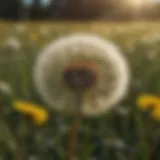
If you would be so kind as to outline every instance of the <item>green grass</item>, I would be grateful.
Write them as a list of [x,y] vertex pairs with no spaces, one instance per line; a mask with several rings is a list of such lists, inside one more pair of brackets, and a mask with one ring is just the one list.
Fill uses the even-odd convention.
[[[68,136],[68,130],[71,119],[54,111],[50,111],[50,118],[49,122],[42,126],[36,126],[31,123],[27,129],[28,133],[26,138],[23,127],[26,126],[24,116],[15,112],[11,105],[14,100],[23,100],[35,103],[43,106],[47,108],[35,91],[32,81],[32,68],[37,55],[45,45],[56,38],[70,33],[79,32],[84,32],[95,33],[112,41],[118,45],[127,59],[129,63],[131,74],[131,82],[129,92],[125,99],[116,108],[102,116],[95,118],[86,118],[82,124],[79,139],[79,143],[78,156],[80,160],[90,160],[98,155],[100,160],[150,160],[152,159],[159,160],[160,158],[158,151],[160,150],[160,132],[159,123],[150,117],[150,113],[144,113],[137,108],[136,101],[137,97],[144,93],[159,95],[160,91],[160,29],[160,23],[139,23],[107,23],[91,22],[81,24],[65,23],[57,23],[27,22],[19,24],[13,23],[8,23],[0,22],[0,83],[3,81],[9,84],[13,91],[13,95],[9,96],[1,93],[0,118],[0,132],[5,133],[0,135],[0,160],[14,159],[17,160],[24,160],[22,150],[27,150],[25,157],[33,157],[39,160],[49,159],[63,160],[65,155]],[[21,46],[16,48],[8,45],[4,46],[8,39],[15,39]]]

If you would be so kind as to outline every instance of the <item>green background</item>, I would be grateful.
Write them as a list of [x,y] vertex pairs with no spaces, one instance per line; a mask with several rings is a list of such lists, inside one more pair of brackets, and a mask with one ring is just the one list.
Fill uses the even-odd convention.
[[[0,160],[45,160],[63,160],[65,156],[67,149],[69,129],[71,122],[71,117],[66,116],[48,108],[37,94],[32,81],[32,68],[37,55],[45,45],[56,38],[70,33],[79,32],[84,32],[95,33],[110,40],[119,46],[122,52],[127,59],[130,67],[131,77],[129,92],[125,99],[112,110],[104,115],[94,118],[87,118],[83,119],[80,129],[77,158],[81,160],[152,160],[160,160],[159,152],[160,148],[160,132],[159,123],[150,117],[150,112],[142,112],[136,104],[136,99],[144,93],[156,95],[159,95],[160,87],[160,24],[158,23],[115,23],[91,22],[81,24],[69,22],[59,23],[27,22],[18,24],[1,22],[0,25],[0,82],[6,82],[11,86],[13,94],[9,95],[1,92],[0,117]],[[49,112],[50,121],[41,126],[36,126],[31,122],[26,125],[26,117],[13,109],[11,103],[17,99],[30,102],[44,106]],[[20,44],[20,48],[17,49],[13,47],[4,45],[9,38],[15,38]]]

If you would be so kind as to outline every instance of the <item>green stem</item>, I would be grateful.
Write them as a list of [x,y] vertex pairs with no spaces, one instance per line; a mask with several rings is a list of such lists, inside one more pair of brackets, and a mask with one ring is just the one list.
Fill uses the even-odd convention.
[[29,128],[27,119],[22,119],[22,120],[19,127],[19,139],[18,143],[19,147],[17,148],[17,152],[15,158],[16,156],[15,160],[27,160],[27,139],[29,132]]
[[83,95],[81,94],[77,94],[77,104],[75,112],[73,116],[73,120],[72,122],[70,134],[69,145],[67,153],[67,157],[66,160],[73,160],[74,156],[75,158],[77,146],[78,132],[79,126],[81,119],[82,115],[81,110],[81,106],[83,99]]
[[144,124],[140,114],[138,110],[139,109],[136,109],[136,113],[135,117],[137,128],[137,129],[139,132],[140,142],[139,142],[141,149],[141,155],[140,159],[143,160],[150,160],[149,155],[150,151],[149,150],[147,136],[146,134],[147,132],[145,128],[145,124]]

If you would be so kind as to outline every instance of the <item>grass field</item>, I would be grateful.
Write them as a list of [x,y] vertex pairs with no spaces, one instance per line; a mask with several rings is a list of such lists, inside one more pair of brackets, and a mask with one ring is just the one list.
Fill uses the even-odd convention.
[[[159,125],[160,116],[156,120],[151,114],[151,110],[144,112],[140,109],[136,103],[138,97],[145,93],[155,96],[159,96],[160,90],[160,23],[155,23],[151,22],[147,23],[143,22],[135,23],[108,23],[90,22],[81,24],[65,23],[45,23],[39,22],[11,23],[1,22],[0,27],[0,110],[0,160],[45,160],[65,160],[66,147],[68,138],[68,134],[71,117],[66,116],[49,109],[37,94],[32,83],[32,68],[37,55],[45,45],[56,38],[70,33],[79,32],[84,32],[95,33],[110,40],[119,46],[122,52],[126,57],[130,66],[131,76],[130,89],[126,98],[111,111],[99,117],[93,118],[85,118],[80,128],[79,145],[77,159],[80,160],[160,160],[160,123]],[[42,125],[37,125],[31,121],[28,122],[24,112],[17,112],[12,105],[16,100],[20,100],[43,106],[48,111],[49,117],[49,121]]]

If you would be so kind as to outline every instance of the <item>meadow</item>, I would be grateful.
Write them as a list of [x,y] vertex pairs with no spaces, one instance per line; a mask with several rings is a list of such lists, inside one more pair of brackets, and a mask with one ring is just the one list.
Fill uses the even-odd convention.
[[[88,118],[84,118],[80,128],[78,148],[78,153],[74,160],[160,160],[159,150],[160,152],[160,102],[156,104],[157,110],[155,115],[152,110],[141,109],[137,103],[137,99],[144,94],[151,95],[152,99],[159,96],[160,90],[160,23],[156,22],[130,22],[118,23],[92,22],[82,23],[60,22],[47,23],[39,22],[31,22],[17,23],[1,22],[0,25],[0,160],[64,160],[65,155],[68,142],[68,136],[71,119],[71,117],[57,112],[51,109],[41,99],[38,95],[34,87],[32,79],[32,68],[37,55],[42,50],[45,45],[59,37],[70,33],[79,32],[95,33],[113,42],[118,45],[128,61],[130,69],[131,76],[129,92],[123,101],[110,111],[98,117]],[[32,114],[28,115],[26,110],[18,110],[12,106],[17,101],[23,101],[42,106],[48,114],[49,120],[42,124],[34,123]]]

